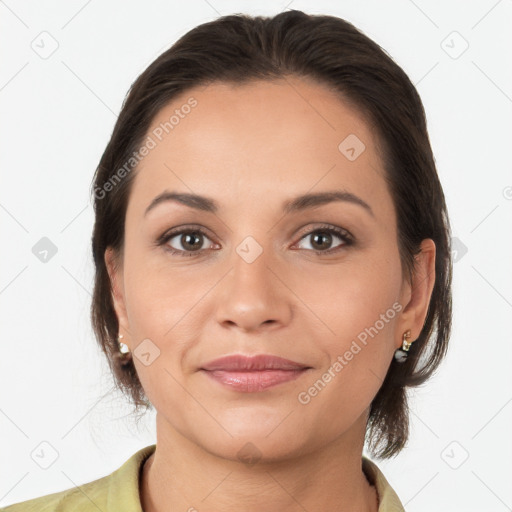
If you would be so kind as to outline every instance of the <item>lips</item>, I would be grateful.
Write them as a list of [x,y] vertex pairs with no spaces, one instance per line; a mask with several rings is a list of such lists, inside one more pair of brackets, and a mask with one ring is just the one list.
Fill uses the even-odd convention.
[[230,355],[212,361],[208,363],[200,368],[209,371],[217,370],[232,371],[285,370],[298,370],[306,368],[308,366],[290,360],[275,356],[269,355],[244,356],[242,355]]
[[231,355],[214,360],[204,365],[200,368],[208,377],[233,390],[241,392],[258,392],[280,384],[294,380],[308,371],[311,367],[294,361],[271,355],[258,355],[250,357],[241,355]]

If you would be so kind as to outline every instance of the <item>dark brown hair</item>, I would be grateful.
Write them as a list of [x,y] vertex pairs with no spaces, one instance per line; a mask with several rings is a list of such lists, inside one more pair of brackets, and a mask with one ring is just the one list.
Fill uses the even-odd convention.
[[131,87],[95,174],[92,190],[96,216],[92,241],[92,248],[96,271],[91,316],[96,337],[109,362],[119,388],[130,396],[137,411],[151,406],[147,400],[131,359],[124,362],[117,345],[118,321],[113,305],[111,285],[104,259],[105,250],[110,246],[122,257],[127,202],[136,170],[132,156],[138,151],[156,114],[172,100],[193,87],[214,82],[245,83],[249,81],[285,79],[289,76],[309,78],[337,93],[341,100],[355,106],[377,133],[385,174],[397,215],[398,241],[403,272],[410,280],[421,241],[430,237],[436,244],[435,282],[426,320],[419,338],[413,343],[406,364],[392,362],[385,379],[371,406],[366,439],[373,454],[378,457],[390,457],[397,454],[406,444],[409,429],[406,387],[420,385],[431,376],[446,353],[451,327],[451,270],[450,229],[444,195],[439,181],[427,131],[424,109],[417,91],[405,73],[382,48],[348,22],[334,16],[310,15],[293,9],[272,17],[253,17],[246,15],[228,15],[196,27],[187,33],[152,63],[138,78]]

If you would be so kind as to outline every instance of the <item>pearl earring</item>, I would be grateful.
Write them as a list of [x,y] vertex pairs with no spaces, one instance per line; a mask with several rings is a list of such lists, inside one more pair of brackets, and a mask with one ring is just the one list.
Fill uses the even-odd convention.
[[394,356],[396,361],[400,363],[404,363],[408,357],[408,353],[409,349],[413,342],[409,340],[412,331],[408,330],[403,334],[402,347],[396,350]]
[[120,333],[117,339],[117,340],[119,348],[119,351],[124,355],[130,352],[130,350],[128,346],[124,343],[120,341],[125,337],[121,334]]

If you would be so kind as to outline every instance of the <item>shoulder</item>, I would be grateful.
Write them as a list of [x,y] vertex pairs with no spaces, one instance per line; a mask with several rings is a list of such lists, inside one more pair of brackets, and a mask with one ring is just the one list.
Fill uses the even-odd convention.
[[87,483],[75,488],[71,488],[66,490],[35,498],[8,506],[1,509],[1,512],[45,512],[80,511],[97,510],[96,505],[101,510],[103,505],[101,497],[102,492],[108,485],[110,475],[91,482]]
[[151,445],[140,450],[131,456],[122,466],[112,473],[96,480],[58,492],[35,498],[1,508],[1,512],[87,512],[91,511],[114,512],[121,510],[125,512],[141,512],[139,489],[139,476],[143,463],[154,451],[156,445]]
[[405,510],[398,496],[385,477],[377,465],[371,460],[363,456],[362,463],[363,471],[371,484],[375,486],[379,499],[379,505],[378,512],[404,512]]

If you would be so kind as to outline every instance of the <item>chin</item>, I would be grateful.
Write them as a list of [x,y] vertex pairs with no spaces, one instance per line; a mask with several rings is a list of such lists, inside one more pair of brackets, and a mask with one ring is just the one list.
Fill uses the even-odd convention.
[[299,439],[289,432],[285,432],[284,435],[268,436],[264,433],[258,432],[248,432],[247,434],[238,436],[228,439],[224,438],[223,443],[212,442],[211,437],[204,442],[203,449],[218,457],[237,462],[240,462],[249,467],[259,464],[280,462],[292,459],[302,454],[305,448]]
[[260,407],[253,407],[250,414],[246,411],[234,409],[216,417],[229,433],[220,427],[216,429],[214,436],[211,429],[196,431],[195,442],[208,452],[225,459],[242,462],[250,466],[259,463],[270,463],[292,459],[318,448],[323,436],[319,432],[311,434],[306,421],[300,421],[296,411],[290,414],[290,410],[285,410]]

